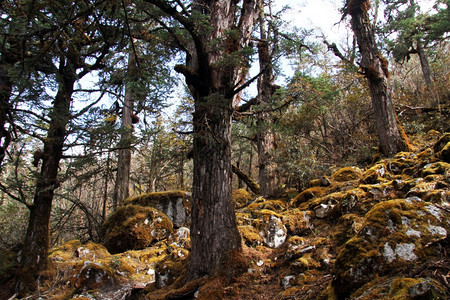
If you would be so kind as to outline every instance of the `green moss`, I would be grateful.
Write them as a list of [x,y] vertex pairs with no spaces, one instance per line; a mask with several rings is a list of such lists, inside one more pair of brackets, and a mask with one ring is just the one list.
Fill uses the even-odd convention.
[[427,165],[422,169],[421,174],[422,177],[425,177],[429,175],[438,174],[449,174],[450,170],[450,164],[445,162],[436,162]]
[[243,226],[238,226],[238,229],[244,241],[247,246],[253,246],[260,245],[263,243],[263,239],[255,227],[247,225]]
[[247,205],[253,198],[245,189],[239,189],[237,190],[233,190],[232,194],[232,198],[237,208],[241,208]]
[[292,200],[290,204],[291,207],[297,207],[301,204],[313,198],[318,198],[324,195],[328,192],[329,188],[328,187],[314,186],[303,191]]
[[387,168],[383,162],[381,162],[373,166],[364,172],[362,176],[360,181],[363,183],[368,184],[374,184],[380,182],[382,182],[389,174],[387,170]]
[[356,167],[346,167],[339,170],[338,171],[331,175],[331,179],[338,182],[348,181],[357,180],[363,175],[362,170]]
[[[413,261],[426,259],[430,256],[439,255],[439,246],[431,246],[434,242],[439,241],[448,234],[450,225],[442,220],[443,212],[431,204],[422,201],[395,199],[376,204],[366,215],[361,229],[356,236],[347,241],[337,257],[335,268],[335,277],[334,286],[338,294],[344,297],[349,296],[349,290],[355,290],[378,276],[401,272],[407,269]],[[342,289],[344,285],[348,290]]]
[[154,202],[169,201],[172,199],[184,198],[188,198],[187,193],[183,191],[167,191],[165,192],[160,192],[148,193],[133,197],[129,198],[125,200],[125,205],[132,205],[149,206],[153,206]]
[[418,278],[407,278],[403,277],[394,279],[390,286],[390,289],[388,295],[390,299],[397,300],[420,299],[445,299],[445,289],[437,282],[430,279]]
[[71,240],[60,246],[52,248],[49,251],[49,256],[48,254],[49,259],[53,260],[54,261],[67,261],[72,259],[76,257],[76,250],[83,245],[82,244],[79,240]]
[[153,208],[134,205],[128,205],[118,209],[114,214],[109,217],[102,227],[103,245],[112,253],[117,253],[135,249],[142,249],[149,246],[154,243],[167,237],[173,233],[173,226],[170,220],[161,212]]
[[266,201],[260,202],[256,202],[252,203],[246,207],[246,210],[250,211],[257,210],[264,210],[281,211],[285,209],[286,208],[286,204],[284,201],[280,200],[268,200]]

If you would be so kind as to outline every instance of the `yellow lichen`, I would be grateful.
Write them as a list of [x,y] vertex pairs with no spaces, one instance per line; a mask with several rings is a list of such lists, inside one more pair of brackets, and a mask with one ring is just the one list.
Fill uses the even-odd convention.
[[238,190],[233,190],[232,194],[232,198],[237,208],[241,208],[247,205],[253,198],[245,189],[236,189]]

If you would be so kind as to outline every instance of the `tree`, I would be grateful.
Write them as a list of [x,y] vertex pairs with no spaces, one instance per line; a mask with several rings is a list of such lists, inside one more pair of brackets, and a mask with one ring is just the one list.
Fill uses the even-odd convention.
[[351,15],[351,23],[352,29],[356,37],[361,57],[360,66],[367,78],[376,120],[377,130],[380,145],[380,149],[382,153],[389,156],[408,148],[407,144],[397,124],[395,113],[392,102],[389,86],[389,78],[388,63],[377,48],[373,26],[369,19],[370,0],[348,0],[344,9],[344,13]]
[[231,197],[231,146],[230,142],[232,107],[236,95],[243,89],[249,53],[247,47],[257,13],[257,3],[253,0],[244,0],[240,7],[237,1],[208,1],[200,0],[192,2],[190,12],[182,5],[172,6],[170,2],[159,0],[146,0],[158,7],[182,25],[189,35],[191,42],[183,47],[186,53],[186,65],[176,65],[175,70],[184,75],[195,102],[195,110],[193,116],[193,160],[194,164],[193,177],[191,235],[192,252],[191,250],[188,280],[221,273],[228,259],[232,258],[233,251],[241,248],[241,240],[237,228],[234,207]]
[[[133,92],[132,84],[128,83],[125,87],[125,94],[122,112],[122,118],[121,129],[122,133],[118,148],[119,148],[116,180],[114,188],[113,203],[113,211],[115,211],[118,205],[122,203],[128,196],[129,192],[129,186],[131,158],[131,145],[133,122],[133,115],[136,119],[138,117],[133,113],[134,107],[135,96]],[[136,74],[138,72],[136,62],[137,59],[134,53],[129,53],[128,60],[128,71],[130,74],[126,78],[133,78]]]
[[258,94],[256,98],[256,103],[260,111],[257,117],[257,123],[258,131],[256,137],[258,156],[258,164],[259,172],[258,176],[261,195],[267,197],[273,195],[276,187],[276,179],[275,175],[276,165],[273,158],[273,154],[275,142],[275,135],[272,130],[273,120],[270,114],[270,104],[272,96],[277,88],[274,84],[274,78],[272,62],[272,56],[269,45],[269,34],[266,29],[266,17],[264,11],[264,4],[262,0],[260,7],[259,20],[260,40],[257,45],[258,49],[259,66],[261,74],[258,79],[257,85],[258,89]]
[[[49,222],[55,190],[61,185],[58,175],[60,164],[66,146],[67,128],[74,115],[72,108],[73,94],[75,90],[75,83],[89,73],[102,68],[104,59],[108,53],[114,49],[116,36],[110,31],[112,22],[97,16],[96,3],[80,1],[73,3],[72,1],[47,8],[46,14],[38,15],[36,26],[46,26],[46,24],[54,24],[57,31],[49,31],[46,35],[38,37],[46,42],[44,48],[39,49],[47,55],[43,58],[47,63],[47,69],[56,81],[57,89],[48,117],[48,129],[46,135],[43,139],[43,149],[35,152],[36,167],[40,164],[40,170],[37,177],[35,193],[32,203],[26,203],[31,212],[20,263],[22,269],[20,279],[20,289],[22,293],[36,288],[35,278],[41,270],[45,268],[47,261],[47,253],[49,246]],[[68,16],[65,12],[70,5],[73,15]],[[107,9],[102,10],[105,14]]]

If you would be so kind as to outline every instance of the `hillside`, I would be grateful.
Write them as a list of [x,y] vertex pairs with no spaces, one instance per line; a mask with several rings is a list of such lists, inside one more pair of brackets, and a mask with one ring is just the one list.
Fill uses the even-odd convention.
[[[277,199],[254,197],[244,190],[234,191],[238,223],[243,242],[243,252],[236,255],[234,268],[239,271],[234,278],[209,278],[197,281],[178,289],[177,277],[183,273],[190,247],[188,224],[189,194],[181,192],[147,194],[128,200],[126,205],[109,218],[103,228],[103,245],[74,240],[50,250],[50,269],[42,271],[40,283],[40,299],[296,299],[444,299],[448,299],[450,274],[449,243],[448,232],[450,228],[449,186],[450,170],[450,133],[442,134],[432,130],[412,141],[418,151],[397,153],[394,158],[380,159],[367,168],[345,167],[332,174],[310,182],[310,187],[299,193],[287,191]],[[2,294],[7,290],[16,253],[3,252],[1,266]],[[0,294],[3,300],[12,295]]]

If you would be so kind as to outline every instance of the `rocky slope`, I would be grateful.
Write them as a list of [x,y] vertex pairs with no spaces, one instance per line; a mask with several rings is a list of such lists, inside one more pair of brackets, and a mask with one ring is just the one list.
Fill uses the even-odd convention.
[[[40,299],[165,299],[178,297],[184,299],[431,299],[449,299],[450,262],[449,255],[450,205],[450,133],[442,134],[432,131],[413,142],[419,151],[398,153],[394,158],[376,160],[369,168],[346,167],[329,176],[311,181],[310,188],[300,192],[288,191],[277,199],[268,199],[252,196],[244,190],[236,190],[233,195],[236,205],[238,225],[243,241],[240,266],[244,272],[230,282],[217,278],[204,279],[177,290],[170,286],[183,271],[190,248],[188,223],[190,208],[190,195],[182,192],[148,194],[128,200],[126,205],[109,218],[103,229],[103,245],[91,243],[83,245],[78,241],[71,241],[50,251],[51,268],[42,272],[40,287]],[[14,258],[14,253],[8,253],[0,266],[0,280],[7,282],[5,271]]]

